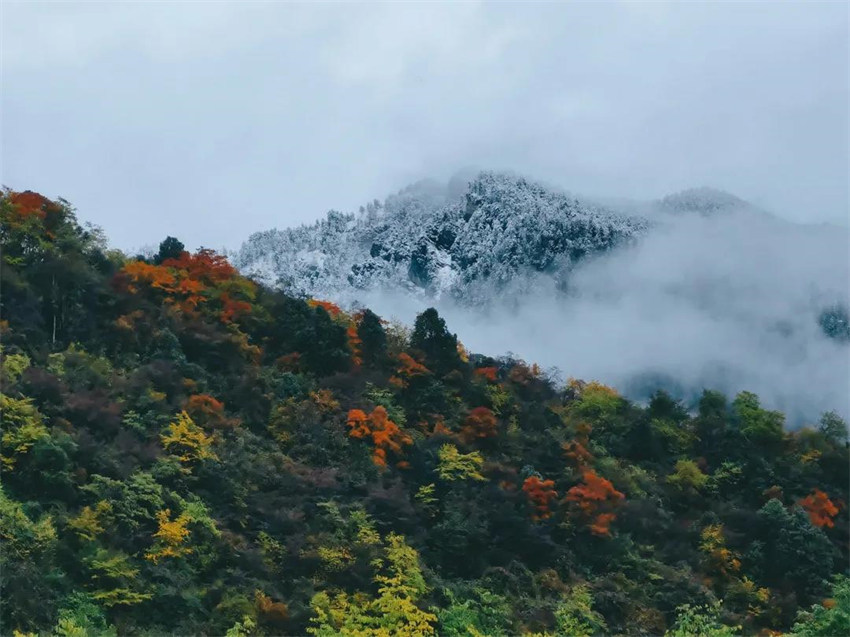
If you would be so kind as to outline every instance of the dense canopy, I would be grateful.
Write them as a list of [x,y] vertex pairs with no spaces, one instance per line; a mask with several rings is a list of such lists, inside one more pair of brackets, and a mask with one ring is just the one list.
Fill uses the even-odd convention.
[[6,190],[0,200],[2,256],[2,481],[0,518],[2,635],[428,635],[753,634],[770,630],[805,635],[833,635],[848,628],[848,450],[846,425],[832,412],[810,427],[788,432],[782,414],[764,408],[752,392],[729,398],[707,389],[697,405],[685,405],[658,391],[647,405],[634,404],[600,382],[550,378],[533,363],[467,353],[434,309],[421,314],[413,330],[383,321],[367,309],[345,310],[325,301],[291,297],[244,278],[220,255],[206,249],[191,254],[169,236],[154,257],[131,257],[109,249],[97,229],[80,227],[69,203]]

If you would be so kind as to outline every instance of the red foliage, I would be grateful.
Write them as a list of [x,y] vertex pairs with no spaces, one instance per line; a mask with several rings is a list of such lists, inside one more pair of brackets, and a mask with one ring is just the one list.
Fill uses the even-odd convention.
[[33,216],[37,216],[44,220],[48,211],[54,211],[58,209],[57,205],[42,195],[32,191],[25,191],[18,193],[11,193],[8,200],[14,205],[19,216],[22,218]]
[[474,370],[475,375],[482,377],[491,382],[497,382],[498,378],[498,367],[482,367]]
[[368,416],[360,409],[351,409],[348,414],[347,423],[351,430],[348,435],[355,438],[362,439],[371,438],[374,448],[372,456],[373,462],[380,467],[386,467],[388,451],[400,456],[403,447],[412,444],[412,439],[393,422],[389,419],[386,409],[379,405]]
[[800,501],[801,505],[807,512],[813,525],[819,527],[827,527],[832,528],[834,525],[833,519],[837,514],[839,510],[837,506],[831,501],[826,493],[818,489],[814,489],[810,495]]
[[478,407],[471,410],[465,420],[462,428],[460,434],[462,438],[466,443],[470,443],[476,440],[495,437],[498,435],[497,422],[496,415],[489,409],[485,407]]
[[558,494],[554,489],[554,480],[542,480],[536,476],[529,476],[524,482],[522,487],[534,509],[531,519],[538,520],[547,519],[551,517],[552,513],[550,507],[550,502],[557,499]]
[[614,488],[611,482],[599,476],[592,470],[586,470],[583,475],[584,483],[573,487],[568,491],[565,501],[575,505],[580,515],[589,521],[589,529],[595,536],[610,536],[610,525],[616,517],[611,511],[626,496]]

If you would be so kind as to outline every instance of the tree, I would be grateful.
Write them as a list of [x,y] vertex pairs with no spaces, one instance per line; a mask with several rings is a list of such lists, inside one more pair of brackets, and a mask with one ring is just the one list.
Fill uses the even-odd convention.
[[190,554],[193,550],[185,544],[190,534],[187,524],[191,521],[185,512],[172,520],[170,508],[157,512],[158,529],[154,534],[155,544],[145,555],[146,559],[158,563],[162,558],[169,557],[176,558]]
[[444,319],[440,317],[436,309],[430,307],[416,317],[410,345],[424,354],[426,366],[440,374],[445,374],[460,366],[461,362],[458,352],[458,343],[456,335],[449,333]]
[[834,526],[833,518],[838,514],[838,507],[830,500],[826,493],[818,489],[814,489],[811,494],[807,496],[800,501],[801,506],[806,510],[813,525],[820,528],[826,527],[830,528]]
[[694,606],[687,604],[678,607],[676,621],[672,629],[665,632],[665,637],[692,637],[698,635],[702,637],[735,637],[740,627],[732,627],[724,625],[718,620],[720,609],[720,603],[713,605]]
[[813,526],[806,512],[799,508],[789,511],[777,499],[772,499],[758,511],[759,533],[756,546],[747,555],[767,585],[791,587],[801,600],[812,600],[818,597],[826,588],[825,574],[832,572],[834,548],[822,530]]
[[460,453],[456,446],[451,444],[443,444],[438,452],[439,462],[437,473],[441,479],[447,481],[455,481],[466,480],[483,481],[487,479],[479,473],[484,461],[479,452],[473,452],[465,454]]
[[390,635],[401,637],[426,637],[435,634],[434,624],[437,618],[434,614],[423,610],[417,606],[417,602],[428,590],[419,565],[417,552],[406,544],[403,537],[391,533],[387,538],[386,557],[375,561],[377,571],[374,580],[378,587],[378,594],[375,598],[364,593],[320,592],[312,598],[311,607],[315,614],[307,631],[318,637],[329,637],[338,635],[346,637],[384,637]]
[[460,433],[462,439],[468,444],[475,442],[482,439],[493,438],[498,435],[497,422],[495,414],[489,409],[485,407],[476,407],[469,412],[465,420]]
[[848,440],[848,427],[846,422],[834,411],[829,411],[822,414],[819,425],[819,430],[823,435],[836,444],[845,445]]
[[184,244],[174,237],[169,236],[160,243],[158,252],[153,261],[155,265],[160,265],[165,261],[171,259],[179,259],[185,251],[185,247]]
[[378,366],[386,360],[387,354],[387,337],[380,318],[370,310],[367,309],[363,311],[357,324],[357,335],[360,340],[361,357],[367,366]]
[[593,470],[586,470],[583,474],[584,482],[571,488],[567,493],[564,501],[575,506],[580,516],[587,520],[592,534],[603,537],[610,536],[610,525],[617,518],[613,510],[625,497],[623,493],[616,490],[610,481],[597,475]]
[[794,637],[830,637],[850,634],[850,579],[843,575],[837,575],[833,583],[830,597],[819,604],[813,605],[809,611],[800,611],[790,634]]
[[532,519],[536,521],[547,519],[551,517],[552,513],[550,507],[551,502],[557,500],[558,494],[554,489],[554,480],[544,480],[536,475],[531,475],[523,481],[522,489],[526,494],[533,508]]
[[349,433],[350,437],[361,439],[370,438],[374,446],[372,457],[375,464],[382,468],[387,466],[387,455],[389,451],[398,456],[402,455],[403,447],[412,444],[410,436],[403,431],[388,417],[387,410],[382,406],[378,406],[367,416],[362,410],[353,409],[348,412],[347,423],[351,430]]
[[192,419],[185,410],[177,414],[177,419],[168,425],[165,432],[160,436],[163,446],[166,450],[177,455],[178,460],[185,465],[190,465],[206,459],[218,460],[218,457],[212,449],[214,440],[203,431]]
[[42,415],[34,405],[31,399],[16,399],[0,393],[0,413],[2,413],[3,431],[0,443],[2,450],[2,464],[5,469],[13,469],[20,457],[28,453],[37,442],[48,437],[48,432],[43,423]]

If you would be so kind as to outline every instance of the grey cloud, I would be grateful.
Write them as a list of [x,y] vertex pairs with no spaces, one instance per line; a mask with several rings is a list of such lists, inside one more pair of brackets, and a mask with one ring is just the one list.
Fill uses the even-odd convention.
[[515,170],[578,192],[607,197],[656,197],[691,185],[715,185],[792,219],[845,222],[848,205],[848,7],[840,3],[540,4],[429,4],[299,5],[284,3],[3,4],[2,182],[68,198],[123,249],[153,243],[170,233],[193,245],[236,247],[252,231],[313,220],[330,207],[348,210],[427,175],[443,179],[465,166]]

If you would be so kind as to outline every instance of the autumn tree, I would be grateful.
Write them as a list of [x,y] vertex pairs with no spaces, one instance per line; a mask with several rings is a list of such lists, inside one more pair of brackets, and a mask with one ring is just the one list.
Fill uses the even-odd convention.
[[462,454],[454,444],[443,444],[438,452],[439,462],[437,469],[437,473],[441,479],[449,482],[463,480],[485,481],[485,477],[480,472],[484,460],[480,453],[474,452]]
[[616,519],[616,515],[613,511],[619,503],[625,498],[624,494],[616,490],[610,481],[598,475],[592,470],[586,470],[583,474],[583,483],[572,487],[567,493],[564,501],[575,507],[579,515],[587,521],[592,534],[603,537],[610,535],[610,525]]
[[156,563],[163,558],[175,558],[187,555],[192,552],[191,547],[185,545],[190,533],[187,526],[190,520],[188,515],[184,512],[172,520],[170,508],[157,512],[158,530],[154,533],[155,543],[145,555],[146,559]]
[[806,510],[813,525],[820,528],[826,527],[831,529],[834,525],[833,518],[838,514],[838,507],[831,501],[826,493],[818,489],[814,489],[811,494],[807,496],[800,501],[800,505]]
[[551,502],[557,500],[558,494],[554,489],[554,480],[544,480],[536,475],[530,475],[523,483],[522,489],[526,494],[533,509],[532,519],[536,521],[542,520],[550,518],[552,514],[550,506]]
[[498,424],[495,414],[489,409],[485,407],[476,407],[470,411],[464,421],[460,434],[461,438],[468,444],[479,440],[496,437],[498,434]]
[[388,451],[399,457],[403,453],[403,447],[412,444],[410,436],[403,431],[388,417],[387,410],[382,406],[378,406],[367,416],[362,410],[356,409],[349,410],[347,421],[350,430],[349,435],[354,438],[363,439],[370,439],[374,446],[372,456],[373,462],[380,467],[386,467]]
[[164,448],[169,452],[176,455],[179,461],[187,466],[206,459],[214,460],[219,459],[212,449],[214,440],[203,431],[193,420],[186,411],[182,411],[177,416],[176,420],[169,424],[160,437]]

